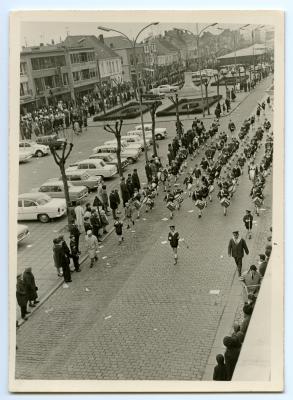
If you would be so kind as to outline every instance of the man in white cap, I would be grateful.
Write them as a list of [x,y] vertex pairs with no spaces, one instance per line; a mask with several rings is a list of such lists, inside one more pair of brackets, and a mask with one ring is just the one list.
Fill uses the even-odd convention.
[[85,239],[85,246],[89,256],[90,260],[90,268],[92,268],[94,264],[94,262],[98,260],[97,254],[98,246],[98,241],[96,237],[96,236],[93,235],[91,230],[88,230]]

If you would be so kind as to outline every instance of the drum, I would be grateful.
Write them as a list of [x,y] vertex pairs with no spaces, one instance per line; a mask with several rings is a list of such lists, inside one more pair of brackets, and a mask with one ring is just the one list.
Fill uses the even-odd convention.
[[201,200],[197,200],[195,204],[195,205],[199,210],[203,210],[204,209],[206,204],[205,202]]
[[226,208],[229,207],[230,203],[230,200],[226,198],[222,198],[220,202],[222,206]]
[[141,205],[141,203],[137,200],[136,199],[133,203],[134,207],[137,209],[139,209]]
[[179,194],[175,196],[175,201],[178,203],[182,203],[184,200],[182,195],[180,194]]
[[172,212],[176,209],[176,207],[175,203],[171,202],[168,202],[167,204],[167,208]]
[[254,204],[258,207],[260,207],[261,206],[263,202],[259,197],[256,197],[252,200]]

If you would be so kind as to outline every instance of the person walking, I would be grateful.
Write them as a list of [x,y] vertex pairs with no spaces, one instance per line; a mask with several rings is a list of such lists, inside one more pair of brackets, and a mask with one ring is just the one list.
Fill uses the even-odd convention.
[[75,209],[74,208],[76,218],[75,223],[80,233],[83,233],[84,231],[84,210],[83,208],[80,204],[76,206]]
[[[80,254],[79,245],[80,232],[77,225],[73,223],[69,225],[70,238],[72,236],[74,236],[75,240],[75,244],[77,249],[78,254]],[[84,230],[84,225],[83,228]]]
[[108,215],[108,211],[109,203],[108,195],[106,185],[102,185],[101,195],[102,207],[106,214]]
[[113,218],[115,221],[116,215],[116,211],[118,208],[118,204],[117,197],[115,193],[115,190],[113,189],[110,194],[109,197],[109,204],[112,211]]
[[256,295],[258,292],[260,287],[261,277],[255,265],[251,265],[249,269],[242,274],[240,278],[240,281],[242,281],[246,288],[247,294],[252,294]]
[[244,215],[243,220],[245,227],[247,231],[248,240],[249,239],[251,239],[252,235],[251,233],[253,224],[253,217],[250,210],[246,210],[246,214]]
[[27,267],[29,268],[26,268],[23,274],[23,281],[26,289],[27,297],[29,304],[30,307],[34,307],[40,302],[36,299],[38,298],[38,293],[37,295],[38,288],[35,283],[35,279],[31,267]]
[[138,191],[139,191],[141,187],[140,182],[139,175],[138,177],[137,169],[135,169],[133,170],[132,179],[132,183],[135,191],[136,188],[137,190]]
[[70,251],[65,240],[64,239],[63,235],[58,236],[58,240],[61,246],[61,250],[58,254],[60,258],[58,262],[61,265],[63,273],[64,282],[67,283],[72,282],[71,278],[70,263]]
[[239,237],[239,231],[233,231],[233,238],[230,239],[228,246],[228,256],[231,257],[231,255],[234,259],[237,267],[239,277],[240,275],[241,277],[242,265],[242,260],[244,256],[244,251],[248,256],[249,252],[249,251],[246,243],[244,239]]
[[178,261],[178,252],[177,252],[179,241],[179,234],[176,230],[175,232],[175,225],[170,225],[170,231],[168,235],[168,240],[172,249],[174,257],[174,265],[176,265]]
[[125,220],[127,223],[127,228],[128,230],[130,228],[130,224],[134,225],[135,223],[133,219],[133,213],[132,206],[130,202],[127,202],[125,205]]
[[97,254],[98,248],[98,241],[96,237],[91,230],[88,230],[85,239],[85,247],[87,252],[90,259],[90,267],[91,269],[94,265],[94,262],[98,260]]
[[125,207],[125,203],[129,201],[130,197],[130,196],[126,182],[124,177],[122,177],[121,180],[120,187],[122,198],[123,203],[123,207]]
[[16,290],[16,299],[21,311],[21,316],[22,320],[27,320],[26,314],[28,314],[31,312],[27,311],[28,296],[26,290],[26,286],[23,280],[23,275],[18,273],[17,277]]
[[62,250],[62,246],[60,241],[58,238],[54,238],[53,241],[53,258],[55,267],[57,271],[57,275],[60,277],[64,276],[63,275],[62,267],[60,263],[60,253]]
[[79,255],[80,254],[78,248],[76,241],[76,238],[74,234],[71,234],[70,237],[70,244],[71,256],[73,261],[74,267],[76,272],[80,272]]
[[96,210],[94,208],[91,212],[90,223],[92,227],[92,232],[93,234],[97,239],[99,243],[101,241],[99,231],[102,226],[101,223],[100,219]]
[[114,225],[115,231],[118,238],[118,242],[120,246],[122,242],[123,240],[124,242],[123,231],[123,222],[121,221],[120,220],[118,216],[117,215]]
[[109,222],[105,211],[103,210],[101,210],[100,213],[100,219],[103,230],[103,233],[105,234],[109,233],[108,232],[106,228],[109,224]]

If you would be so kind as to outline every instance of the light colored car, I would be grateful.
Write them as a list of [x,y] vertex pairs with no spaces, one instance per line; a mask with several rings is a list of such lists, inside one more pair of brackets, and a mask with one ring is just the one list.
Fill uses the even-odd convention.
[[19,152],[19,163],[24,163],[28,161],[32,158],[32,156],[31,152],[24,149],[20,149]]
[[19,243],[28,237],[30,234],[28,227],[26,225],[18,224],[17,225],[17,242]]
[[99,159],[86,159],[84,160],[78,161],[70,165],[70,167],[66,169],[66,174],[68,171],[77,170],[81,170],[88,173],[90,175],[100,176],[102,179],[109,178],[116,174],[117,172],[117,167],[113,165],[106,164],[103,160]]
[[[38,191],[46,194],[52,198],[65,198],[65,194],[63,181],[58,178],[53,178],[48,180],[48,181],[41,185]],[[83,186],[75,186],[69,181],[68,184],[69,196],[71,203],[77,203],[83,200],[88,195],[88,191],[87,187]]]
[[[113,165],[115,165],[117,168],[117,172],[118,170],[118,164],[117,155],[108,153],[100,153],[98,154],[93,154],[89,156],[89,159],[99,159],[103,160],[106,164]],[[121,157],[121,162],[122,170],[124,170],[127,166],[129,163],[127,159],[123,157]]]
[[[161,140],[166,138],[167,136],[167,129],[165,128],[155,128],[155,136],[156,140]],[[150,124],[144,124],[145,135],[150,134],[151,136],[152,130],[152,125]],[[135,127],[136,131],[142,132],[142,125],[138,125]]]
[[[121,139],[126,142],[129,147],[131,147],[131,144],[140,144],[142,147],[143,152],[144,150],[144,144],[143,137],[140,135],[125,135],[121,136]],[[146,144],[147,149],[150,145],[150,139],[148,138],[145,139],[146,143]]]
[[[140,152],[142,152],[142,144],[138,142],[132,142],[134,141],[128,142],[128,141],[121,138],[121,145],[123,148],[132,149],[136,149]],[[109,140],[111,141],[107,141],[103,144],[108,145],[117,145],[117,141],[115,140]]]
[[[86,172],[85,171],[76,169],[72,171],[67,171],[66,176],[68,181],[71,185],[76,186],[83,186],[87,187],[88,191],[93,191],[97,189],[102,180],[100,176],[91,175]],[[62,177],[60,177],[59,180],[62,180]]]
[[27,150],[31,152],[32,156],[38,157],[42,157],[50,153],[50,151],[49,146],[43,145],[44,144],[39,144],[33,141],[29,140],[21,140],[19,143],[19,148]]
[[[130,164],[136,162],[139,157],[140,153],[142,152],[136,149],[124,148],[126,147],[122,146],[121,151],[121,157],[127,158]],[[117,155],[117,143],[114,144],[98,146],[92,149],[93,153],[95,154],[104,153],[108,153]]]
[[43,223],[47,223],[53,218],[57,218],[62,216],[66,214],[67,211],[65,199],[53,199],[47,195],[39,192],[35,193],[26,193],[18,195],[18,220],[38,220]]
[[150,92],[150,93],[155,94],[169,93],[176,92],[179,88],[178,86],[168,85],[161,85],[156,88],[151,89]]

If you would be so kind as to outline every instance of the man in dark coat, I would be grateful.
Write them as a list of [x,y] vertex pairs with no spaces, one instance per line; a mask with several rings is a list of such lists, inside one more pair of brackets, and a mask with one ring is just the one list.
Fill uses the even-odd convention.
[[226,381],[227,379],[227,369],[225,364],[224,357],[222,354],[218,354],[216,357],[217,363],[218,364],[214,367],[213,380],[218,381]]
[[134,187],[132,179],[132,175],[130,174],[129,173],[126,181],[127,188],[129,193],[130,198],[132,198],[132,197],[134,193]]
[[243,238],[239,238],[239,231],[234,231],[233,234],[233,238],[229,240],[228,251],[228,256],[231,257],[231,256],[234,258],[238,271],[239,276],[241,276],[242,264],[242,259],[244,256],[244,251],[248,256],[249,252],[246,242]]
[[118,207],[118,203],[116,193],[115,195],[115,190],[113,189],[110,194],[109,197],[109,201],[110,207],[112,211],[114,221],[116,218],[116,211]]
[[123,203],[123,207],[125,207],[125,203],[129,202],[130,196],[127,185],[125,181],[125,180],[124,176],[121,180],[120,186],[122,199]]
[[77,251],[80,255],[79,245],[79,241],[80,233],[78,228],[76,224],[74,223],[73,223],[69,225],[69,229],[70,235],[74,236],[76,248],[77,248]]
[[139,175],[138,177],[137,169],[134,169],[132,176],[132,182],[134,189],[137,189],[139,191],[141,187],[140,182]]
[[26,290],[26,286],[23,280],[22,274],[18,274],[20,275],[17,275],[16,294],[17,302],[21,310],[21,317],[23,320],[27,320],[26,314],[31,313],[27,311],[27,307],[28,297]]
[[58,265],[60,265],[63,271],[63,276],[65,283],[72,282],[71,278],[70,265],[70,251],[64,239],[63,235],[60,235],[58,239],[58,240],[61,245],[60,249],[59,250],[55,255],[57,259]]
[[23,281],[25,285],[26,288],[27,298],[29,302],[29,306],[31,307],[35,307],[35,305],[40,302],[37,300],[38,296],[37,291],[38,289],[35,283],[35,279],[31,268],[29,267],[30,268],[26,268],[23,274]]
[[92,210],[91,213],[90,222],[93,230],[93,234],[100,242],[99,236],[100,238],[99,229],[101,229],[102,225],[97,212],[95,211],[97,210]]
[[227,380],[231,380],[233,375],[236,364],[240,353],[241,347],[238,340],[229,336],[225,336],[223,340],[223,344],[226,346],[226,350],[224,354],[224,356],[227,372]]
[[148,183],[151,183],[152,181],[152,171],[150,167],[150,163],[148,161],[145,166],[146,178],[147,176]]
[[70,244],[71,256],[73,261],[74,267],[76,272],[80,272],[79,255],[79,253],[75,238],[75,237],[72,233],[70,236]]

